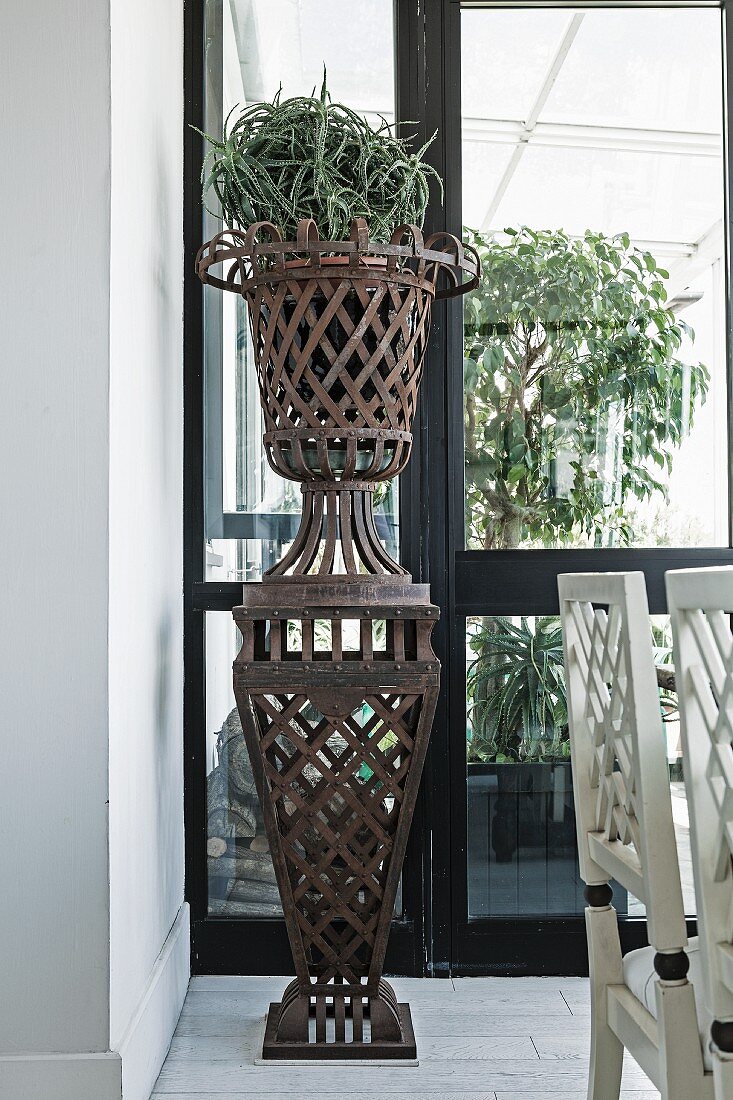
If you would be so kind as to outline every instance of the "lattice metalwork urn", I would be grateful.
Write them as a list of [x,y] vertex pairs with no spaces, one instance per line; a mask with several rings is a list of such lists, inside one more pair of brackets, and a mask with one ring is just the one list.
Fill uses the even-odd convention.
[[268,1014],[262,1057],[275,1059],[416,1058],[416,1048],[408,1004],[400,1004],[382,973],[391,917],[439,689],[439,665],[429,640],[439,610],[430,603],[428,586],[416,583],[381,545],[372,511],[375,487],[399,474],[410,457],[412,426],[434,299],[464,293],[478,282],[478,256],[452,236],[441,234],[424,240],[417,226],[401,226],[388,244],[370,243],[365,221],[355,220],[349,242],[319,241],[314,222],[301,221],[295,242],[285,242],[270,222],[220,234],[200,250],[196,266],[203,281],[243,295],[247,302],[265,426],[264,444],[271,467],[284,477],[300,482],[303,495],[301,524],[292,546],[262,582],[243,585],[243,603],[233,613],[244,640],[234,664],[234,690],[261,802],[297,976]]

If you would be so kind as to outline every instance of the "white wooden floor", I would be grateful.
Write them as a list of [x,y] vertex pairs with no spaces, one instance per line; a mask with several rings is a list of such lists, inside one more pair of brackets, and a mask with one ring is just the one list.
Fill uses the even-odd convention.
[[[278,1000],[288,978],[193,977],[176,1033],[153,1094],[154,1100],[176,1097],[200,1100],[316,1100],[330,1096],[355,1100],[513,1100],[585,1100],[589,1034],[588,981],[575,978],[472,978],[449,980],[391,979],[399,997],[411,1001],[420,1067],[260,1067],[252,1064],[263,1017],[270,1000]],[[625,1068],[621,1095],[626,1100],[658,1100],[659,1094],[631,1060]]]

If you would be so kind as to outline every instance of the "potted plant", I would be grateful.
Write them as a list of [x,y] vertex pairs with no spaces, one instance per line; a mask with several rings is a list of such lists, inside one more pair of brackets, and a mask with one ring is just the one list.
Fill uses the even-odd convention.
[[321,240],[348,240],[354,218],[366,219],[373,240],[388,242],[397,227],[408,223],[422,227],[429,196],[430,179],[443,191],[439,175],[421,159],[432,141],[412,152],[409,140],[395,136],[384,118],[377,129],[347,106],[330,100],[325,73],[320,95],[282,99],[280,90],[271,103],[256,103],[226,117],[222,139],[202,134],[211,147],[204,160],[202,171],[203,197],[207,208],[213,194],[221,209],[211,211],[231,229],[244,229],[252,223],[268,222],[278,227],[284,240],[295,240],[300,220],[313,220]]
[[[478,284],[478,258],[473,248],[444,233],[424,239],[421,229],[432,170],[384,125],[376,129],[328,97],[325,80],[321,95],[248,107],[213,145],[204,168],[204,186],[219,198],[227,228],[201,247],[196,264],[202,281],[243,296],[247,304],[265,428],[264,444],[271,467],[302,486],[302,524],[288,553],[258,582],[243,585],[242,606],[232,609],[243,641],[233,667],[234,692],[255,778],[297,976],[268,1014],[262,1056],[266,1058],[415,1058],[416,1046],[409,1011],[381,976],[395,897],[437,698],[440,669],[429,639],[438,614],[427,585],[417,584],[384,548],[375,526],[372,503],[377,487],[398,474],[409,460],[412,426],[434,299],[462,293]],[[316,647],[318,624],[329,621],[328,648]],[[334,1020],[333,1042],[326,1039],[326,1016]],[[377,647],[376,622],[383,622],[384,645]]]
[[[384,482],[399,474],[410,454],[410,429],[434,298],[463,293],[478,283],[478,260],[472,247],[445,233],[423,240],[422,229],[431,180],[442,186],[435,170],[421,159],[428,145],[413,152],[407,139],[394,136],[384,119],[376,129],[349,108],[330,99],[325,78],[320,94],[251,105],[226,121],[221,139],[203,134],[210,145],[202,170],[205,203],[217,199],[226,229],[201,248],[196,264],[202,281],[246,296],[256,358],[264,353],[260,376],[267,433],[265,443],[269,462],[280,475],[298,481],[339,479]],[[366,565],[376,570],[380,555],[369,533]],[[371,495],[369,513],[358,526],[372,532]],[[354,448],[347,442],[351,426],[359,434]],[[383,561],[386,571],[402,571]]]

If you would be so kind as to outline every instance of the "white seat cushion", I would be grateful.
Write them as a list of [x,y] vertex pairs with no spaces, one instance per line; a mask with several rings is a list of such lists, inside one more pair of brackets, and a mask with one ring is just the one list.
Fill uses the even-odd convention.
[[[640,1001],[653,1017],[657,1016],[655,985],[657,978],[654,966],[655,947],[650,946],[627,953],[623,959],[623,973],[625,983],[634,996]],[[712,1017],[706,1010],[703,997],[701,962],[698,937],[691,937],[686,950],[690,965],[687,977],[694,988],[697,1019],[703,1053],[704,1066],[707,1071],[712,1071],[712,1062],[709,1048]]]

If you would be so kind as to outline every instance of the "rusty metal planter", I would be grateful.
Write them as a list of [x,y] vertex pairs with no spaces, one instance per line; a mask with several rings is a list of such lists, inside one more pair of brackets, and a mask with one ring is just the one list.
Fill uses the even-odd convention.
[[416,226],[401,226],[388,244],[370,243],[364,220],[355,220],[350,242],[320,242],[313,222],[300,222],[296,242],[285,242],[270,222],[222,233],[201,248],[196,265],[203,281],[243,295],[248,305],[265,427],[264,444],[270,466],[284,477],[301,483],[303,506],[300,528],[290,549],[261,583],[244,585],[243,605],[233,611],[244,642],[234,664],[234,690],[262,807],[297,976],[269,1011],[262,1057],[274,1059],[415,1058],[416,1050],[408,1004],[400,1004],[382,972],[392,911],[439,689],[439,666],[429,639],[439,610],[430,603],[428,586],[417,584],[387,553],[377,535],[372,505],[375,485],[399,474],[409,460],[412,425],[434,298],[460,294],[476,285],[479,268],[477,254],[447,234],[425,240]]

